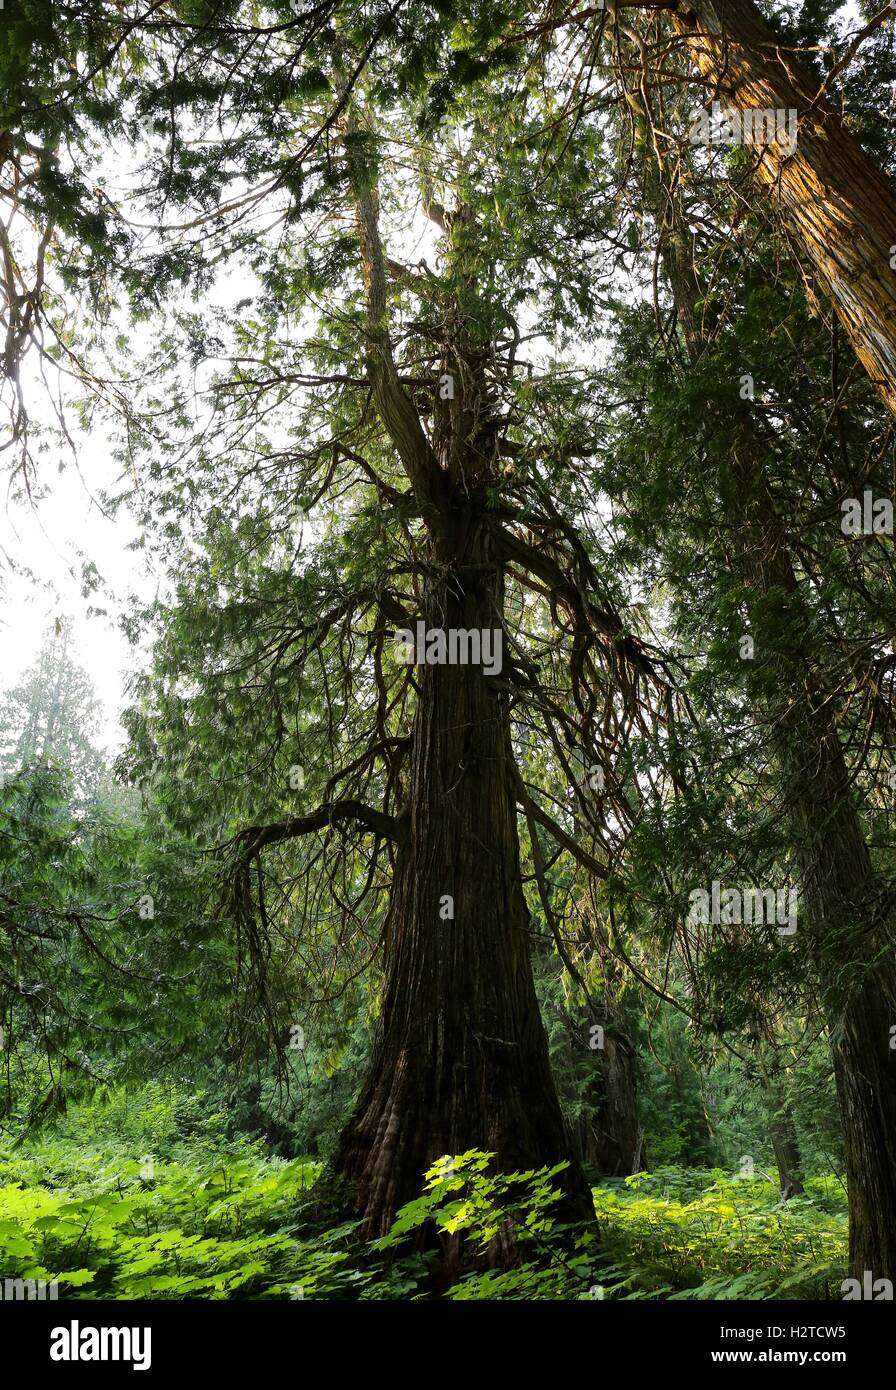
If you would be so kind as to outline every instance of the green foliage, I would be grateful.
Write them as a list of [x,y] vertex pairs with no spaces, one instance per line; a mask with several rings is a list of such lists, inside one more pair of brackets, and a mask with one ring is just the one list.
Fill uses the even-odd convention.
[[221,1052],[228,957],[219,928],[207,911],[208,870],[193,845],[169,833],[164,844],[153,836],[149,820],[122,812],[101,797],[79,816],[72,809],[72,783],[64,768],[37,763],[0,786],[0,1046],[5,1063],[0,1111],[17,1134],[26,1133],[48,1113],[64,1110],[68,1099],[125,1076],[157,1076],[198,1049],[206,1060]]
[[[807,289],[784,237],[744,200],[745,151],[712,168],[684,143],[674,189],[659,190],[643,119],[614,86],[658,48],[614,25],[613,51],[573,27],[518,3],[337,4],[300,15],[289,1],[175,0],[164,8],[21,0],[0,26],[0,143],[11,229],[4,247],[10,320],[4,372],[14,440],[27,434],[17,368],[27,352],[65,371],[111,409],[125,504],[168,568],[164,597],[126,620],[131,639],[153,638],[151,668],[136,680],[116,792],[94,746],[90,683],[54,640],[0,710],[0,1121],[0,1275],[57,1279],[75,1297],[482,1299],[832,1297],[845,1265],[840,1139],[818,981],[827,954],[840,959],[828,1020],[866,931],[850,900],[816,933],[689,932],[683,925],[688,889],[736,872],[740,881],[790,882],[825,840],[827,808],[795,820],[820,743],[843,752],[847,804],[889,901],[893,810],[882,784],[892,692],[892,547],[839,534],[837,508],[844,493],[890,489],[890,419]],[[389,659],[389,635],[417,609],[436,572],[413,468],[406,477],[373,382],[358,225],[350,192],[375,185],[386,252],[384,329],[410,416],[442,464],[458,418],[484,469],[455,494],[528,559],[503,565],[499,616],[515,653],[505,686],[513,751],[526,791],[559,817],[541,845],[527,816],[519,826],[539,996],[562,1103],[577,1135],[605,1123],[600,1084],[611,1068],[582,1045],[594,1008],[637,1053],[646,1173],[595,1189],[600,1236],[559,1219],[559,1166],[502,1174],[477,1150],[434,1166],[387,1236],[367,1247],[331,1207],[325,1167],[357,1094],[380,1001],[381,950],[407,797],[418,686]],[[847,122],[891,171],[894,145],[880,118],[894,70],[890,25],[837,80]],[[844,36],[835,0],[763,4],[785,46],[806,46],[817,71]],[[730,1177],[744,1151],[772,1171],[770,1117],[784,1117],[798,1142],[807,1193],[782,1206],[773,1179]],[[650,94],[657,129],[674,133],[691,96],[670,74]],[[120,140],[131,180],[115,206],[99,153]],[[395,838],[333,812],[337,801],[394,818]],[[583,835],[600,861],[593,880],[568,850]],[[608,777],[596,802],[581,785],[592,754]],[[436,397],[444,367],[464,378],[454,407]],[[444,234],[435,250],[414,240],[424,210]],[[308,1043],[291,1055],[285,1039],[299,1019]],[[757,384],[747,407],[737,389],[745,371]],[[755,661],[739,659],[743,633],[755,638]],[[673,276],[670,243],[688,246]]]
[[844,1189],[832,1178],[809,1179],[806,1196],[782,1204],[776,1185],[766,1180],[732,1178],[719,1170],[689,1170],[672,1166],[595,1189],[595,1204],[602,1235],[603,1252],[611,1263],[605,1297],[704,1299],[834,1298],[846,1273],[847,1249],[846,1197]]
[[[188,1165],[102,1153],[49,1140],[31,1160],[7,1152],[0,1155],[0,1268],[5,1276],[59,1281],[61,1294],[88,1298],[289,1297],[295,1284],[312,1296],[319,1286],[332,1295],[357,1277],[343,1269],[351,1226],[334,1226],[307,1242],[295,1237],[297,1219],[318,1170],[314,1162],[268,1160],[250,1146],[233,1149],[212,1161],[202,1152]],[[52,1173],[53,1187],[40,1183]]]
[[[733,1180],[720,1171],[668,1167],[594,1189],[599,1228],[570,1226],[558,1218],[559,1189],[555,1181],[564,1165],[523,1173],[495,1174],[491,1156],[474,1150],[431,1166],[421,1196],[401,1209],[388,1235],[364,1246],[354,1226],[328,1216],[319,1162],[304,1158],[289,1162],[265,1157],[262,1145],[222,1139],[223,1116],[208,1111],[208,1097],[150,1087],[134,1098],[117,1093],[102,1107],[73,1114],[39,1144],[16,1150],[0,1147],[0,1278],[59,1280],[60,1296],[75,1298],[427,1299],[488,1300],[807,1298],[834,1298],[845,1274],[846,1222],[844,1189],[832,1178],[810,1179],[806,1197],[781,1205],[773,1185],[764,1180]],[[509,1241],[517,1252],[507,1269],[491,1268],[490,1252]],[[420,1253],[418,1240],[428,1230],[436,1231],[437,1243]],[[450,1266],[460,1276],[446,1289],[438,1268]],[[97,1143],[83,1143],[86,1125],[100,1131]]]

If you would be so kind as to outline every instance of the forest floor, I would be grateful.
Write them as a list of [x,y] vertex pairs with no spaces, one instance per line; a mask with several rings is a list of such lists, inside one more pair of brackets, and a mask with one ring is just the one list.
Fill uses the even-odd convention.
[[847,1268],[846,1193],[836,1175],[809,1177],[805,1196],[782,1205],[776,1185],[765,1176],[735,1177],[721,1170],[665,1166],[627,1179],[600,1182],[593,1188],[599,1233],[558,1228],[551,1216],[551,1173],[526,1175],[515,1184],[489,1178],[486,1156],[471,1154],[421,1180],[421,1199],[405,1209],[386,1241],[364,1245],[352,1224],[327,1215],[316,1190],[323,1166],[317,1158],[272,1158],[261,1140],[225,1139],[222,1115],[208,1115],[185,1128],[164,1105],[124,1107],[118,1102],[69,1111],[33,1142],[0,1143],[0,1277],[57,1281],[59,1298],[411,1299],[431,1297],[429,1260],[409,1247],[408,1234],[434,1220],[444,1240],[460,1230],[482,1246],[510,1207],[527,1233],[521,1265],[509,1271],[473,1270],[448,1292],[454,1299],[781,1299],[836,1298]]

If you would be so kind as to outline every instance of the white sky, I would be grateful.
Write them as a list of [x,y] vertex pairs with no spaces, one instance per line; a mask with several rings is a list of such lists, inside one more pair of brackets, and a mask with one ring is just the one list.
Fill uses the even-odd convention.
[[[138,533],[132,519],[122,512],[115,521],[106,518],[91,495],[95,489],[111,484],[118,470],[101,441],[80,437],[82,477],[71,465],[62,473],[45,479],[50,495],[33,507],[7,502],[0,513],[0,545],[14,561],[31,567],[36,579],[5,571],[3,577],[4,602],[0,616],[0,688],[7,689],[35,659],[45,631],[58,616],[72,619],[76,661],[88,671],[104,707],[106,716],[102,740],[112,752],[122,744],[123,736],[118,716],[123,705],[125,680],[136,656],[117,627],[118,616],[128,609],[128,595],[136,590],[143,599],[151,598],[157,589],[146,551],[132,552],[126,548]],[[93,561],[105,582],[105,588],[83,597],[81,575],[83,563]],[[108,609],[106,616],[89,613],[99,607]]]

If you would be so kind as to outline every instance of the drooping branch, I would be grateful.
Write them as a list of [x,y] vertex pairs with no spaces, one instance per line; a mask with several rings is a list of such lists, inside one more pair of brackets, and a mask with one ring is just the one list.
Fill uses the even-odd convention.
[[533,809],[535,804],[530,801],[525,807],[525,811],[537,887],[545,918],[551,931],[558,953],[569,975],[582,990],[586,1001],[593,1013],[597,1011],[589,986],[568,949],[559,923],[552,907],[546,874],[546,865],[536,825],[536,820]]
[[555,839],[581,866],[585,868],[597,878],[606,879],[609,873],[607,865],[603,864],[589,853],[551,817],[542,808],[529,794],[521,777],[517,774],[516,793],[517,801],[526,816],[547,830]]
[[294,817],[264,826],[248,827],[238,833],[225,848],[234,847],[241,861],[246,862],[255,857],[268,845],[303,836],[334,825],[350,821],[384,838],[397,842],[400,836],[399,820],[356,799],[348,798],[322,804],[305,816]]
[[659,673],[640,641],[625,632],[623,621],[619,615],[583,595],[560,564],[545,550],[539,550],[505,528],[495,528],[495,548],[502,560],[542,579],[552,594],[581,616],[586,626],[591,627],[611,643],[618,655],[651,681],[658,681]]

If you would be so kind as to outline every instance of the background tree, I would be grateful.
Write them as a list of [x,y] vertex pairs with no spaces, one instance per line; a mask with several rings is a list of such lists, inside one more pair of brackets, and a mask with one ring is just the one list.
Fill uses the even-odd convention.
[[7,691],[0,706],[0,757],[7,778],[36,762],[46,767],[53,762],[65,769],[72,778],[77,801],[82,805],[92,800],[98,789],[104,766],[103,752],[94,744],[100,729],[102,708],[88,674],[74,659],[71,623],[60,619],[46,635],[34,666],[22,676],[20,683]]
[[[821,333],[791,285],[788,311],[776,299],[772,266],[781,267],[780,247],[760,224],[731,212],[713,240],[711,231],[721,207],[709,211],[702,167],[667,155],[658,140],[653,149],[664,178],[645,168],[643,192],[659,223],[657,255],[667,278],[672,309],[671,333],[664,323],[661,300],[620,343],[628,368],[616,391],[635,396],[635,381],[645,388],[646,433],[639,436],[624,413],[612,468],[624,482],[625,531],[669,526],[670,552],[659,550],[656,579],[681,606],[677,634],[693,648],[701,672],[694,693],[702,732],[685,754],[688,788],[674,787],[683,818],[655,825],[665,844],[689,823],[683,861],[692,873],[704,850],[732,876],[752,864],[755,882],[776,882],[782,874],[799,874],[806,929],[803,970],[819,991],[834,1056],[850,1179],[853,1270],[894,1268],[888,1221],[871,1220],[870,1211],[891,1210],[896,1166],[893,1161],[894,1091],[887,1019],[893,1011],[892,921],[889,909],[890,846],[872,831],[891,740],[890,695],[869,672],[888,669],[892,614],[872,571],[890,572],[889,545],[850,547],[840,526],[839,495],[860,472],[884,485],[882,443],[890,432],[853,376],[842,375],[837,325]],[[758,1034],[765,1005],[745,981],[759,981],[762,966],[740,934],[709,930],[710,941],[687,941],[701,1011],[721,981],[723,1017],[737,996],[742,1021]],[[636,504],[628,470],[643,452],[658,465]],[[784,997],[793,1000],[797,976],[782,960]],[[784,340],[768,338],[768,323],[791,323]],[[699,823],[715,828],[701,849],[693,835]],[[659,129],[676,124],[673,111],[654,111]],[[676,439],[676,463],[652,440]],[[705,281],[695,268],[705,255],[713,270]],[[705,879],[724,879],[707,861]],[[824,418],[837,422],[832,433],[818,428]]]

